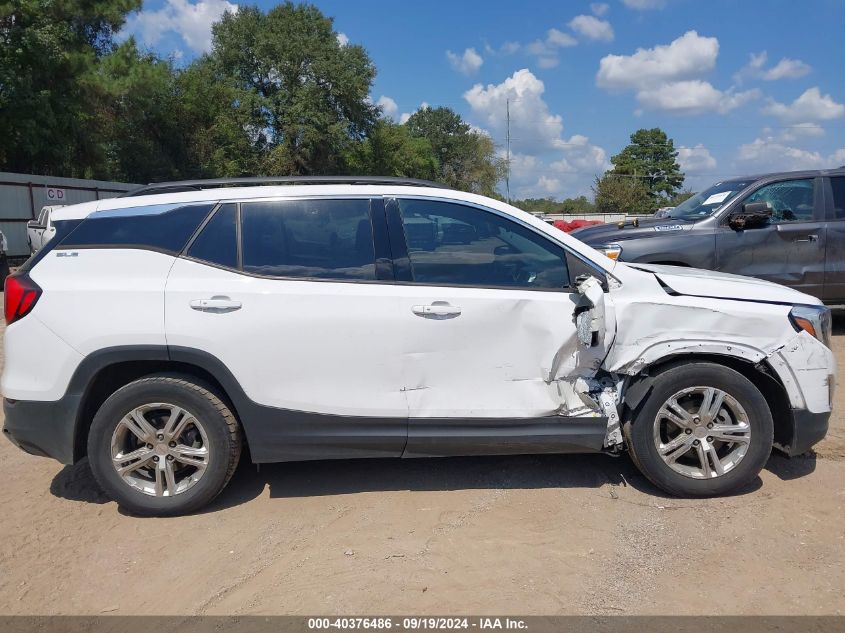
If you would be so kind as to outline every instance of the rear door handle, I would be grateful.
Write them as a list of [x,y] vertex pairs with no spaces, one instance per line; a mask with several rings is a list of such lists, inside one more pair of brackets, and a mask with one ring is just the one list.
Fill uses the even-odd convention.
[[227,297],[218,297],[216,296],[209,299],[199,299],[190,301],[190,307],[195,310],[204,312],[221,313],[234,311],[239,309],[243,306],[241,302],[232,300]]
[[442,318],[449,317],[454,317],[461,314],[461,308],[457,306],[453,306],[446,302],[433,302],[432,304],[424,305],[416,305],[412,306],[413,313],[419,316],[426,317]]
[[818,235],[812,234],[806,236],[806,238],[797,238],[792,241],[796,242],[814,242],[818,241]]

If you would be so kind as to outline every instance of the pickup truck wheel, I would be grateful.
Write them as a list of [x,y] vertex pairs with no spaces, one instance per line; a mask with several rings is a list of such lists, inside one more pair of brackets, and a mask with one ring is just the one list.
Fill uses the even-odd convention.
[[137,380],[119,389],[107,399],[94,417],[88,437],[88,455],[92,470],[99,484],[120,506],[137,515],[154,516],[171,516],[191,512],[208,503],[221,492],[235,471],[241,451],[241,440],[238,425],[231,411],[212,391],[188,378],[169,376],[153,376]]
[[736,371],[714,363],[692,362],[661,373],[654,380],[650,395],[635,419],[625,424],[625,432],[632,458],[643,474],[654,484],[673,495],[697,497],[715,496],[726,494],[750,483],[764,466],[770,454],[773,438],[773,420],[766,400],[754,384]]

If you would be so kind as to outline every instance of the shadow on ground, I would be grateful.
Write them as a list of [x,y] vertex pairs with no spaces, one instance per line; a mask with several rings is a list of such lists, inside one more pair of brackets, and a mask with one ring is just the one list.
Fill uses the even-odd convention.
[[[226,489],[200,513],[216,512],[248,503],[269,489],[270,498],[316,497],[384,491],[439,491],[493,489],[597,489],[603,486],[624,488],[629,486],[640,493],[663,499],[670,498],[641,475],[627,456],[615,458],[604,455],[521,455],[517,456],[410,459],[373,459],[318,461],[255,465],[244,459]],[[96,504],[110,502],[94,480],[87,459],[73,466],[65,466],[54,478],[50,491],[57,497]],[[811,454],[790,460],[774,452],[765,468],[783,480],[798,479],[815,470],[815,456]],[[747,486],[737,491],[733,496],[748,495],[763,486],[758,476]]]

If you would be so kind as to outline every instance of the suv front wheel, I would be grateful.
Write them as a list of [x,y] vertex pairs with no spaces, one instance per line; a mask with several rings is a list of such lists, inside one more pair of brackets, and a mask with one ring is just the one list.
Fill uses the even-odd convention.
[[190,377],[168,376],[152,376],[139,379],[119,389],[106,400],[94,417],[88,437],[88,456],[94,476],[103,489],[125,509],[137,515],[170,516],[191,512],[208,503],[220,493],[234,473],[241,453],[241,437],[236,419],[224,402],[213,392]]
[[691,362],[662,372],[655,377],[648,398],[633,420],[627,422],[624,428],[629,449],[634,462],[651,482],[673,495],[688,497],[716,496],[729,493],[749,484],[765,465],[771,452],[773,437],[773,421],[766,399],[752,382],[734,370],[717,364],[705,362]]

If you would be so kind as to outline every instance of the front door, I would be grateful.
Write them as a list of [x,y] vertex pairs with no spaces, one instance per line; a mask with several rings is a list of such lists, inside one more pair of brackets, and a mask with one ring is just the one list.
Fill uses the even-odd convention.
[[382,201],[360,198],[253,201],[221,205],[187,250],[173,265],[166,287],[166,334],[172,357],[178,361],[197,350],[222,363],[246,395],[238,407],[254,461],[340,457],[399,456],[407,437],[407,404],[401,376],[401,334],[397,326],[400,305],[390,286],[375,262],[372,214],[384,224]]
[[737,230],[728,225],[726,217],[716,231],[717,270],[730,273],[755,277],[791,287],[817,297],[822,297],[824,281],[826,234],[821,189],[821,179],[805,178],[774,182],[764,185],[736,203],[733,209],[740,209],[742,205],[757,202],[767,202],[772,212],[771,220],[762,226]]
[[403,373],[410,414],[407,456],[485,453],[516,453],[597,449],[603,440],[607,422],[592,411],[585,417],[585,403],[571,390],[575,376],[591,374],[599,364],[602,352],[578,342],[574,314],[582,298],[573,288],[565,249],[529,226],[490,210],[454,202],[411,197],[389,202],[388,216],[398,276],[407,275],[395,290],[401,306],[401,326],[404,333]]

